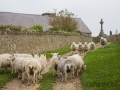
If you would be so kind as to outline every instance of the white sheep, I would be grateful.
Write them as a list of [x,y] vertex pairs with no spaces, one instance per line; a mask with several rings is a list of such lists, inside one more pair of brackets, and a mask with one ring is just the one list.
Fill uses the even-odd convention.
[[100,44],[102,45],[103,49],[104,47],[107,43],[107,39],[102,37],[100,39]]
[[68,56],[67,60],[68,59],[73,60],[75,64],[75,73],[78,77],[78,73],[79,73],[82,67],[85,71],[86,70],[86,66],[83,60],[79,54],[73,54],[75,55]]
[[12,65],[11,61],[7,61],[7,57],[8,58],[12,55],[8,54],[0,54],[0,68],[2,68],[4,72],[6,72],[8,67],[11,67]]
[[82,53],[83,51],[83,47],[84,47],[82,43],[80,42],[79,41],[78,48],[78,52]]
[[70,47],[72,51],[72,55],[77,49],[78,51],[78,45],[74,42],[73,42]]
[[88,44],[90,49],[90,50],[94,50],[96,46],[94,42],[92,42]]
[[87,43],[88,42],[85,42],[83,48],[84,54],[86,54],[89,50],[90,47],[89,46]]
[[30,82],[30,75],[34,76],[32,78],[32,80],[35,85],[35,80],[37,80],[37,73],[40,80],[41,74],[41,64],[40,64],[38,59],[30,58],[31,57],[28,58],[18,57],[14,55],[13,54],[11,58],[10,56],[7,60],[9,61],[13,61],[13,67],[15,70],[15,72],[18,72],[18,78],[22,78],[22,82],[24,82],[24,75],[27,74],[28,80],[28,86]]
[[24,67],[22,67],[23,63],[23,60],[27,58],[19,57],[18,57],[14,55],[11,56],[10,55],[7,59],[7,61],[12,61],[12,73],[14,73],[18,72],[18,78],[21,78],[22,74],[22,71]]
[[[42,73],[46,68],[47,66],[47,62],[46,55],[44,54],[40,54],[40,58],[39,55],[35,54],[37,55],[34,55],[34,58],[38,60],[41,65],[41,69]],[[42,80],[42,76],[41,74],[41,78]]]
[[48,65],[46,55],[44,54],[40,54],[40,58],[43,59],[46,66]]
[[[24,65],[25,69],[24,73],[22,75],[22,81],[24,81],[24,75],[26,72],[28,79],[28,85],[30,85],[30,76],[33,76],[32,79],[33,84],[35,84],[35,82],[37,79],[37,74],[40,79],[41,75],[41,65],[38,61],[33,58],[29,59],[31,58],[26,58],[24,61]],[[25,61],[26,61],[26,62],[25,63]]]
[[50,53],[52,54],[52,58],[50,60],[50,64],[53,70],[53,77],[55,73],[55,70],[57,75],[58,65],[58,53]]
[[61,80],[66,82],[68,77],[68,73],[70,76],[71,82],[72,80],[72,76],[74,79],[74,65],[75,65],[73,60],[67,59],[59,58],[58,67],[59,74],[60,74],[62,78],[63,79]]

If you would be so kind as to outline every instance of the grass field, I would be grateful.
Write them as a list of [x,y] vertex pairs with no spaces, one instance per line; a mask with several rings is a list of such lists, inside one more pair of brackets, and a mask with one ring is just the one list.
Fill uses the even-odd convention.
[[84,90],[120,90],[120,42],[114,42],[106,46],[104,47],[106,48],[99,48],[96,50],[88,52],[88,53],[84,59],[85,63],[86,63],[87,67],[86,71],[83,72],[81,76],[81,78]]

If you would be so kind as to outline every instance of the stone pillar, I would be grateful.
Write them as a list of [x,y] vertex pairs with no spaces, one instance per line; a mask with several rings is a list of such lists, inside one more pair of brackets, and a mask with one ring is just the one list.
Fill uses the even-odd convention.
[[103,37],[104,35],[103,27],[103,23],[104,23],[102,19],[101,20],[100,22],[101,26],[101,30],[99,34],[100,37]]

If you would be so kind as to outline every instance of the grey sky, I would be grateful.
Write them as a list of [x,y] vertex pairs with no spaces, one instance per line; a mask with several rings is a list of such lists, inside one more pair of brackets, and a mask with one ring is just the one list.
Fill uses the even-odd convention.
[[77,18],[81,18],[88,27],[92,32],[92,36],[97,36],[99,34],[100,30],[100,23],[99,23],[101,19],[102,18],[104,22],[103,27],[104,32],[109,35],[110,29],[113,33],[114,34],[117,28],[118,32],[120,32],[120,0],[0,0],[0,11],[7,12],[23,13],[32,14],[38,14],[40,15],[45,12],[54,12],[54,9],[57,9],[57,12],[63,9],[67,9],[68,11],[73,12],[76,16],[77,14]]

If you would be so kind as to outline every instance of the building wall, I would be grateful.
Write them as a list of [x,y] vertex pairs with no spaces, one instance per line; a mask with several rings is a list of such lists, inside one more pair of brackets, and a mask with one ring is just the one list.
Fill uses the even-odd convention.
[[0,35],[0,51],[1,55],[3,53],[12,53],[10,54],[15,53],[39,53],[45,51],[49,51],[61,48],[61,47],[70,45],[73,41],[74,42],[78,43],[79,41],[84,42],[90,42],[92,41],[92,37],[84,36],[76,36],[72,35],[74,36],[57,35],[40,35],[42,36],[34,35]]

